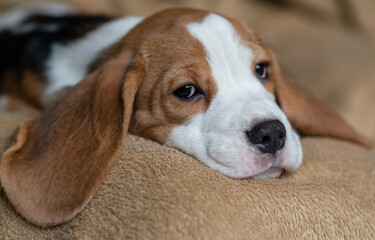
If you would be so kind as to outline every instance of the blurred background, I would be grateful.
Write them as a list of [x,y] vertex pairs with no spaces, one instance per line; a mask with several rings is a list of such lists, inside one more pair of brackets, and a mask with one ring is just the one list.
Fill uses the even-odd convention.
[[[161,9],[172,7],[190,7],[206,9],[230,16],[243,21],[254,30],[263,35],[278,57],[280,61],[298,80],[321,100],[339,113],[362,133],[375,139],[375,0],[369,0],[210,0],[66,0],[60,2],[68,2],[76,5],[84,11],[95,13],[99,12],[120,15],[138,15],[147,16]],[[0,0],[0,9],[3,10],[9,7],[25,2],[34,2],[31,0]]]

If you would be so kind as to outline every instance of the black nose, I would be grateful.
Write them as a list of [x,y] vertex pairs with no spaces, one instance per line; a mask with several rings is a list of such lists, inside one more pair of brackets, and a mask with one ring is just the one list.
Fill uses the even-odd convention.
[[263,122],[255,126],[254,128],[247,132],[250,142],[256,146],[261,152],[275,154],[276,152],[284,147],[286,138],[286,131],[284,125],[278,120],[273,120],[271,121]]

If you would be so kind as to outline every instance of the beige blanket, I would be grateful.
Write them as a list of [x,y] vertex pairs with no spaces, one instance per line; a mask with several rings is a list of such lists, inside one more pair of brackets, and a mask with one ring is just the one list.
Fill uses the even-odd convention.
[[[16,213],[2,192],[0,196],[0,239],[39,239],[43,238],[84,239],[231,239],[341,239],[345,238],[358,239],[375,239],[375,153],[349,143],[321,138],[307,138],[303,140],[305,158],[302,167],[296,172],[275,180],[234,180],[214,172],[194,159],[178,151],[135,136],[128,136],[123,153],[88,206],[73,220],[57,227],[44,229],[31,225]],[[18,113],[7,113],[0,110],[0,151],[2,152],[11,132],[18,124],[26,119],[26,115]]]

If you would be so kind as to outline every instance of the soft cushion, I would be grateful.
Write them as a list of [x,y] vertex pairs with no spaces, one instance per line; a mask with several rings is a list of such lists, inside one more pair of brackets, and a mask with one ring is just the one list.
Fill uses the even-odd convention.
[[[319,238],[336,239],[340,238],[371,239],[375,238],[375,154],[358,146],[342,141],[320,138],[307,138],[302,140],[305,158],[301,168],[296,172],[283,175],[281,178],[272,180],[231,179],[215,172],[201,164],[195,159],[176,150],[136,136],[128,135],[122,154],[89,204],[79,215],[69,222],[53,228],[42,229],[26,222],[13,208],[2,191],[0,197],[0,236],[9,239],[38,239],[42,238],[89,239],[127,238],[138,239],[178,239],[182,238],[205,239],[284,239]],[[13,130],[17,125],[25,120],[28,116],[20,113],[8,113],[0,110],[0,151],[3,151]]]

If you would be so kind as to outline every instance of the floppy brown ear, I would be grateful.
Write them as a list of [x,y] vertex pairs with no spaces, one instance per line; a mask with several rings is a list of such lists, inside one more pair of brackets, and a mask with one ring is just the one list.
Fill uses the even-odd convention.
[[343,139],[357,143],[368,148],[372,147],[372,142],[358,133],[333,111],[326,106],[300,85],[282,68],[280,70],[280,77],[275,82],[276,96],[279,103],[294,128],[304,135],[317,136],[326,136],[336,138]]
[[100,184],[121,152],[128,126],[134,97],[143,77],[142,64],[136,62],[127,73],[127,63],[120,60],[114,60],[88,76],[71,90],[54,106],[49,108],[37,119],[25,123],[19,130],[13,143],[3,155],[0,167],[0,173],[1,183],[9,199],[22,216],[31,222],[41,226],[50,226],[59,224],[69,220],[82,210],[97,190]]

